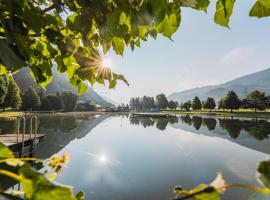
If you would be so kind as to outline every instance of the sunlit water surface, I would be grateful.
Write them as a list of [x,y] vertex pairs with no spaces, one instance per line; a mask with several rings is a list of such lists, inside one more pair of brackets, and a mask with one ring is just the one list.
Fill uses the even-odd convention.
[[[184,188],[190,189],[201,183],[210,183],[215,177],[217,172],[222,172],[227,182],[232,183],[238,183],[258,186],[255,175],[257,162],[267,159],[270,151],[270,124],[267,120],[253,119],[180,116],[176,119],[130,118],[126,115],[113,116],[105,115],[69,115],[67,116],[39,116],[39,132],[47,134],[45,140],[37,146],[33,156],[44,158],[48,158],[55,153],[60,155],[67,151],[71,159],[64,171],[57,177],[56,182],[74,186],[75,192],[84,191],[88,199],[93,199],[97,200],[106,199],[122,200],[127,199],[163,200],[170,199],[174,196],[173,189],[175,185],[180,185]],[[270,199],[241,189],[229,189],[221,198],[225,200]],[[2,133],[5,127],[0,123]]]

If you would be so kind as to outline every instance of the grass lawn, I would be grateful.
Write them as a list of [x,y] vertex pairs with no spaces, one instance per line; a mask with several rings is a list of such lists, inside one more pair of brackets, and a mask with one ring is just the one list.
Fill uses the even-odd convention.
[[233,110],[233,112],[232,112],[229,110],[211,110],[213,111],[206,110],[192,111],[176,110],[171,110],[167,109],[169,110],[162,110],[161,112],[177,114],[181,114],[200,115],[213,115],[230,116],[249,117],[253,117],[270,118],[270,110],[268,109],[265,111],[257,111],[256,114],[253,110],[249,109],[245,109]]
[[24,113],[22,112],[11,111],[13,112],[9,111],[6,111],[8,112],[0,112],[0,116],[1,118],[5,118],[16,117],[24,115]]

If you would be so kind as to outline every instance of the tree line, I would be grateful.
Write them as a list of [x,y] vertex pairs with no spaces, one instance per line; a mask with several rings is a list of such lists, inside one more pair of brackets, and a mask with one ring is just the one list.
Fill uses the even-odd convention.
[[155,98],[153,97],[148,96],[138,97],[134,97],[130,99],[130,103],[129,104],[130,110],[134,110],[139,111],[143,110],[144,111],[154,109],[156,108],[161,109],[168,109],[166,108],[175,109],[179,106],[179,103],[176,101],[168,101],[168,100],[165,95],[165,94],[160,93],[162,94],[158,94]]
[[10,76],[8,77],[0,77],[0,107],[4,110],[10,108],[17,110],[28,111],[60,111],[60,110],[68,112],[73,111],[75,108],[79,97],[75,94],[70,91],[65,91],[60,94],[60,93],[45,95],[44,92],[37,93],[31,86],[28,90],[23,93],[18,86],[14,79]]
[[188,101],[180,104],[180,108],[185,110],[188,111],[192,108],[192,110],[197,110],[206,109],[211,110],[216,108],[221,109],[223,110],[228,109],[232,112],[233,110],[237,110],[241,108],[248,109],[252,109],[256,112],[259,110],[265,110],[270,107],[270,96],[267,95],[263,92],[256,90],[252,91],[246,95],[246,97],[242,99],[240,99],[236,93],[232,90],[231,90],[223,97],[218,101],[217,106],[215,100],[211,97],[207,97],[206,101],[201,101],[198,96],[194,97],[192,101]]

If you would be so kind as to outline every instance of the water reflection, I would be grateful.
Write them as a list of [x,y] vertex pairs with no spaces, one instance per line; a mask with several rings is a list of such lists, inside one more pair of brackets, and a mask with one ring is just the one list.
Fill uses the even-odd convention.
[[129,118],[130,123],[133,125],[141,125],[145,128],[153,126],[156,126],[157,129],[162,130],[162,131],[166,129],[166,128],[169,123],[171,124],[178,123],[178,118],[174,117],[159,118],[151,117],[141,117],[133,116]]

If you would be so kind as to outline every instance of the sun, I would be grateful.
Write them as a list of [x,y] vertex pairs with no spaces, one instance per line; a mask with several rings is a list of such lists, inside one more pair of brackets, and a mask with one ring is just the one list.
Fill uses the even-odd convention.
[[102,67],[105,68],[112,68],[112,60],[110,58],[106,57],[102,59]]
[[104,163],[108,162],[106,161],[108,160],[106,155],[103,154],[98,157],[99,162]]

